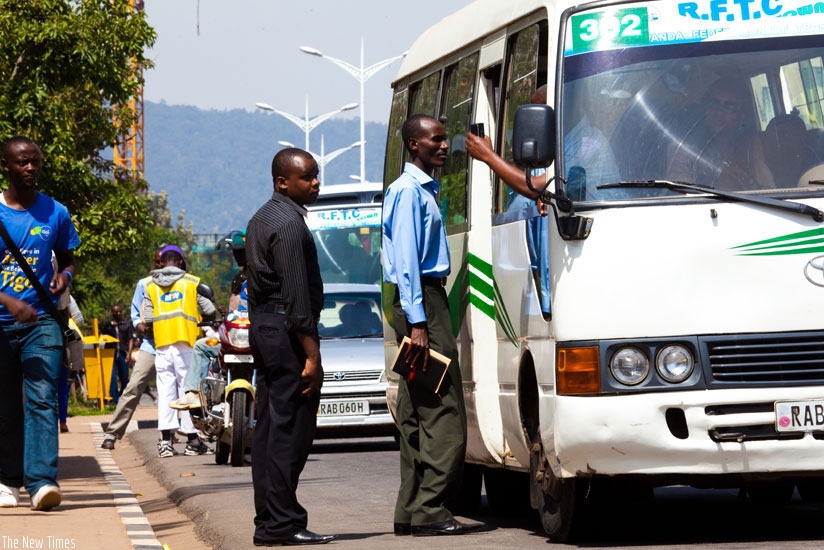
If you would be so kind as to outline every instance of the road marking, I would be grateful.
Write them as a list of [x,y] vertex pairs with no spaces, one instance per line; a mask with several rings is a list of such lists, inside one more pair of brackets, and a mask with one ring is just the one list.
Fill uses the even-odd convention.
[[111,490],[117,510],[134,550],[162,550],[163,546],[157,539],[152,527],[143,512],[128,482],[116,464],[111,452],[100,447],[105,436],[101,423],[91,423],[93,443],[97,453],[97,461]]

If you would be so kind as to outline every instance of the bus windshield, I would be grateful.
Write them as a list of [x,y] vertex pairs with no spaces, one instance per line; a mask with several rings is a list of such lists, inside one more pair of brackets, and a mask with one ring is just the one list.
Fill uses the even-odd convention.
[[326,283],[345,283],[378,284],[381,276],[380,255],[380,235],[381,213],[380,205],[373,204],[358,206],[337,206],[314,208],[308,209],[307,224],[315,240],[322,279]]
[[[613,6],[573,13],[567,20],[563,58],[560,119],[563,158],[558,170],[566,181],[566,194],[576,201],[618,200],[675,195],[674,191],[652,187],[597,187],[620,182],[665,180],[689,183],[724,191],[755,192],[818,191],[815,182],[824,179],[824,70],[824,38],[812,34],[824,30],[819,15],[771,3],[671,2],[666,1]],[[809,26],[796,25],[809,19]]]

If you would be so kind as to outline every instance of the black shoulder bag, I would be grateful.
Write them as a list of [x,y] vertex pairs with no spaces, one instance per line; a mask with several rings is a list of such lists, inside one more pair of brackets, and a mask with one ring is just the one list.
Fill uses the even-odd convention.
[[60,314],[51,297],[39,281],[17,245],[12,239],[6,228],[4,223],[0,219],[0,234],[7,247],[15,258],[18,264],[29,280],[49,314],[57,321],[63,335],[64,346],[80,338],[76,331],[69,327],[67,320]]

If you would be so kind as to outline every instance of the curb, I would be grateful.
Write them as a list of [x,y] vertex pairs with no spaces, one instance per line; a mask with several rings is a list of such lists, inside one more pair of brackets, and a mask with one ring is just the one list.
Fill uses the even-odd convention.
[[134,549],[139,550],[164,550],[164,546],[158,541],[152,527],[143,512],[129,484],[117,465],[111,454],[112,453],[100,448],[104,438],[104,432],[101,423],[91,423],[92,437],[96,451],[96,460],[110,488],[119,515]]

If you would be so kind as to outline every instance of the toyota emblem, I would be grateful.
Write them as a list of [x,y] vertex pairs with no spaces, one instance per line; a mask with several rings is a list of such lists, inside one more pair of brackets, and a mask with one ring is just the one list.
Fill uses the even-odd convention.
[[[346,376],[346,372],[335,372],[333,376],[336,381],[340,381],[345,380]],[[821,282],[824,283],[824,280]]]
[[804,274],[808,281],[817,286],[824,287],[824,255],[810,259],[807,263],[804,269]]

